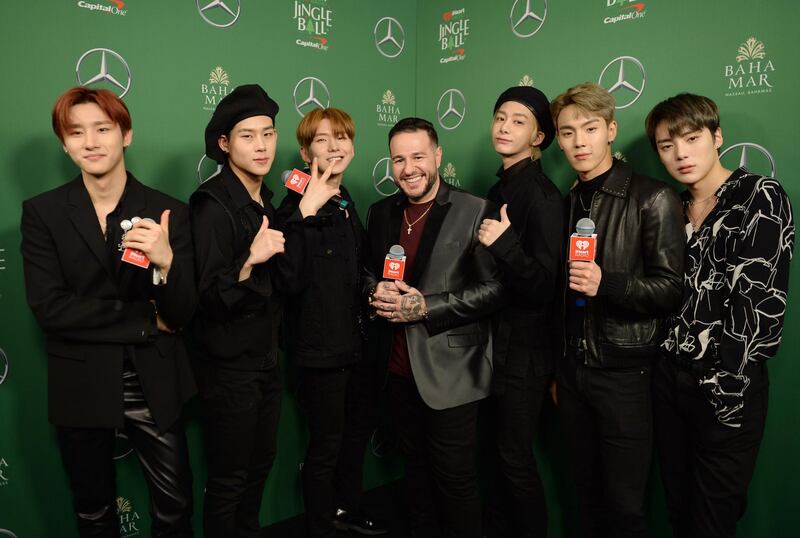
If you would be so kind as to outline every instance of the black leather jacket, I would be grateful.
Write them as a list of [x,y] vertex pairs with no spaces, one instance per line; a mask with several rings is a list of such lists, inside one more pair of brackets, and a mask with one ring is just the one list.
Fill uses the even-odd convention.
[[[635,173],[629,165],[616,160],[610,174],[593,199],[589,217],[595,222],[598,241],[596,260],[602,271],[601,289],[597,296],[589,299],[586,308],[584,323],[586,362],[588,366],[615,368],[637,366],[655,356],[663,336],[663,318],[677,310],[681,304],[685,249],[685,235],[681,201],[676,192],[664,183]],[[576,206],[577,198],[573,189],[569,194],[569,223]]]

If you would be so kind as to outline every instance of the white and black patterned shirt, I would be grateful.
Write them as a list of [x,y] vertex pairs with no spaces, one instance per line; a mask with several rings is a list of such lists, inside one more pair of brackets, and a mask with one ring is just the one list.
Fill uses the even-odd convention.
[[[789,273],[795,234],[790,200],[776,179],[750,173],[739,167],[717,191],[718,202],[697,232],[687,223],[687,257],[684,278],[684,294],[681,312],[669,319],[667,337],[661,348],[681,361],[700,361],[710,366],[699,381],[721,424],[733,427],[740,427],[745,393],[750,382],[746,368],[749,363],[762,362],[776,354],[780,343],[788,289]],[[688,193],[684,192],[684,203],[688,204]]]

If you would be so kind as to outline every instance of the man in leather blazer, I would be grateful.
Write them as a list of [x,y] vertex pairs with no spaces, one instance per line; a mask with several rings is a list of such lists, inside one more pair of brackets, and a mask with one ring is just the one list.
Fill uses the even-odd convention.
[[594,221],[597,240],[595,261],[569,261],[564,291],[565,356],[557,368],[557,410],[568,444],[578,492],[581,536],[641,537],[646,531],[644,497],[652,453],[651,367],[662,338],[662,319],[679,307],[684,256],[683,231],[680,200],[674,190],[658,181],[635,173],[627,163],[612,159],[611,143],[616,136],[613,97],[599,85],[587,83],[571,88],[554,100],[551,106],[559,145],[579,178],[567,198],[568,232],[574,231],[577,220],[587,217]]
[[[81,172],[73,181],[24,202],[21,227],[27,301],[45,334],[48,363],[49,420],[56,426],[59,446],[71,487],[80,536],[119,537],[113,463],[115,429],[124,430],[140,459],[151,496],[152,536],[191,536],[191,474],[181,416],[182,406],[196,391],[184,345],[177,332],[190,318],[197,303],[187,205],[139,183],[125,168],[124,152],[132,137],[130,114],[122,101],[109,91],[74,87],[59,98],[53,110],[53,127],[64,148]],[[149,268],[124,262],[128,259],[141,261],[141,252],[149,258]]]
[[[438,174],[442,151],[432,124],[419,118],[404,118],[389,133],[393,173],[400,192],[371,206],[367,219],[367,230],[370,256],[366,267],[365,291],[377,317],[375,352],[388,365],[387,390],[405,459],[412,536],[442,536],[464,538],[481,536],[481,508],[477,490],[475,461],[477,402],[488,396],[492,369],[490,315],[504,305],[503,290],[493,258],[477,240],[479,225],[493,210],[489,202],[443,183]],[[385,253],[396,243],[404,247],[407,256],[404,280],[382,280]]]

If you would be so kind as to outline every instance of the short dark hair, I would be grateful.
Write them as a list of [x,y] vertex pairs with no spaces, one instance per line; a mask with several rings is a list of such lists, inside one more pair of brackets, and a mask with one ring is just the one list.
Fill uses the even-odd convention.
[[645,120],[646,133],[653,149],[657,149],[655,137],[655,131],[659,124],[665,121],[669,135],[673,137],[689,132],[701,130],[706,126],[713,135],[720,126],[719,110],[715,102],[709,98],[703,96],[687,93],[682,93],[658,103],[649,113]]
[[434,145],[438,147],[439,146],[438,135],[432,123],[424,119],[416,117],[408,117],[398,121],[390,130],[388,134],[388,142],[391,143],[392,138],[396,135],[403,132],[408,132],[425,131]]

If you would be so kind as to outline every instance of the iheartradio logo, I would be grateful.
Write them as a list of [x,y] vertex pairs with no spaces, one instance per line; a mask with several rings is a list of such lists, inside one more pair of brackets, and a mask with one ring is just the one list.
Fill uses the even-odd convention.
[[588,250],[590,245],[591,244],[589,240],[581,239],[583,240],[577,240],[575,243],[577,249],[584,251]]

